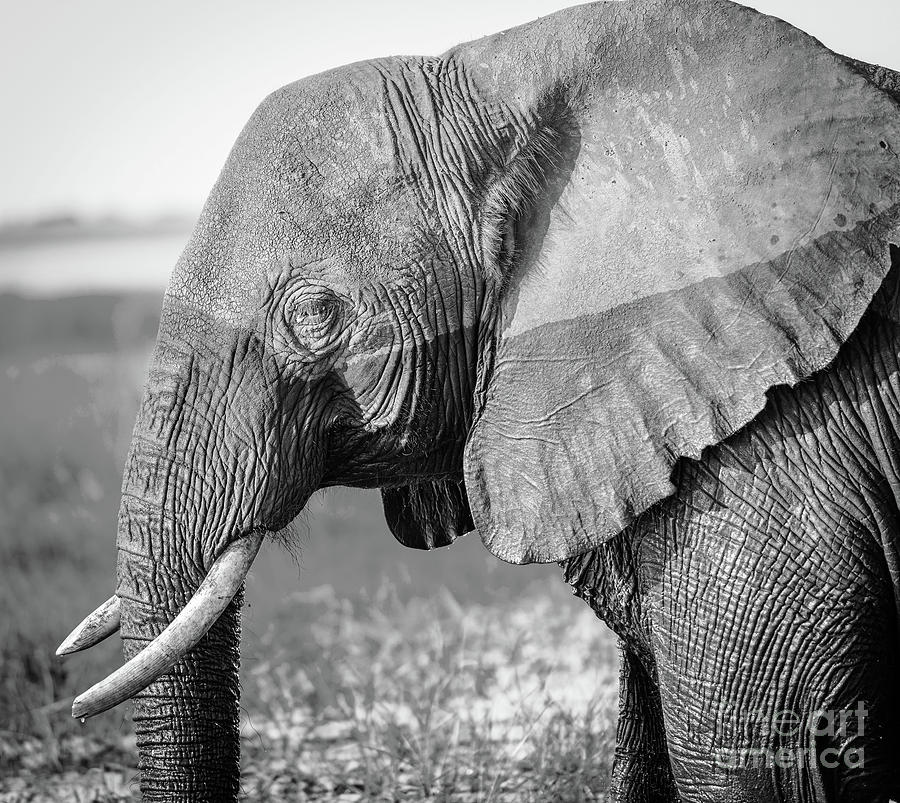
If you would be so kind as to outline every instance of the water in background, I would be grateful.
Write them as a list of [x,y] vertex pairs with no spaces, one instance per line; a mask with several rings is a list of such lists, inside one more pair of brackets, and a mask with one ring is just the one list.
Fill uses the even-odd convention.
[[91,232],[55,233],[46,237],[23,236],[11,241],[0,236],[0,289],[35,296],[60,296],[98,292],[131,292],[143,290],[161,290],[166,284],[169,274],[186,242],[188,233],[184,230],[143,235],[124,232],[108,235]]

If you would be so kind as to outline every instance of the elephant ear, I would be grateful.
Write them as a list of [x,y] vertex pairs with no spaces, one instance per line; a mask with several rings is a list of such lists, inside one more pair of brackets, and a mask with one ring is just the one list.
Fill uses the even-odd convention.
[[389,528],[398,541],[405,546],[420,549],[431,549],[449,545],[458,537],[474,529],[471,514],[461,476],[430,481],[424,481],[404,486],[382,489],[382,497],[385,516]]
[[[465,482],[476,528],[491,552],[510,563],[564,560],[604,542],[674,490],[669,476],[679,457],[694,458],[745,425],[761,411],[771,386],[797,383],[828,364],[851,333],[889,270],[889,243],[900,243],[900,105],[840,58],[791,26],[729,3],[634,2],[587,5],[454,52],[488,96],[507,92],[519,120],[531,120],[530,142],[517,141],[485,205],[515,241],[499,293],[497,339],[465,453]],[[540,69],[540,59],[561,51],[575,30],[584,46],[569,77],[564,70]],[[528,54],[505,73],[512,51]],[[514,187],[538,187],[510,200]]]
[[847,57],[843,57],[844,61],[855,70],[863,75],[873,84],[896,100],[900,103],[900,73],[881,66],[864,62]]

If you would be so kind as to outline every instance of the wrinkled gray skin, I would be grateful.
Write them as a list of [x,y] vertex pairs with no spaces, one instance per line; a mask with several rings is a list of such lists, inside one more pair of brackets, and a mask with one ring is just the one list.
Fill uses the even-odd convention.
[[[417,546],[436,546],[473,527],[460,481],[463,449],[491,370],[498,301],[520,236],[495,206],[517,192],[524,197],[558,190],[528,187],[527,176],[493,196],[515,150],[541,134],[542,114],[577,107],[590,87],[580,81],[591,60],[589,16],[581,12],[556,20],[564,32],[547,41],[539,28],[507,48],[504,65],[487,68],[472,53],[360,63],[289,85],[266,98],[241,134],[173,276],[124,480],[118,535],[118,585],[126,657],[134,654],[178,614],[224,547],[252,530],[277,531],[298,515],[314,490],[336,484],[385,488],[386,516],[400,539]],[[898,649],[896,590],[900,324],[894,297],[885,290],[834,363],[795,389],[779,388],[753,423],[675,471],[675,495],[645,512],[618,536],[564,564],[567,578],[622,638],[624,663],[616,774],[620,800],[883,800],[895,786]],[[188,657],[136,698],[134,714],[145,800],[231,800],[238,792],[238,599]],[[838,768],[725,767],[711,757],[734,746],[781,746],[791,738],[746,735],[747,720],[727,712],[854,708],[858,699],[867,701],[866,727],[833,738]],[[536,153],[564,169],[578,138],[566,132]],[[865,767],[848,770],[842,758],[854,747],[865,747]],[[888,90],[895,77],[868,72]]]
[[[563,565],[567,580],[621,638],[623,664],[615,768],[620,800],[803,800],[878,801],[898,798],[896,715],[900,666],[897,611],[900,466],[900,249],[895,249],[891,276],[834,364],[794,391],[779,387],[754,423],[706,454],[704,461],[681,464],[673,497],[649,511],[616,539]],[[798,718],[816,710],[825,716],[807,744]],[[798,746],[817,755],[811,770],[798,770]]]

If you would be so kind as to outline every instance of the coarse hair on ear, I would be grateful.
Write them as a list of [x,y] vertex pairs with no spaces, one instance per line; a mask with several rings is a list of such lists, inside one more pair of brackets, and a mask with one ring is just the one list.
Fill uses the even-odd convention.
[[555,103],[539,117],[537,122],[518,132],[504,157],[490,173],[479,215],[479,228],[481,233],[482,263],[487,278],[501,291],[511,275],[514,263],[523,246],[520,235],[526,220],[533,215],[535,205],[547,196],[552,179],[562,160],[567,125],[561,111],[561,106]]

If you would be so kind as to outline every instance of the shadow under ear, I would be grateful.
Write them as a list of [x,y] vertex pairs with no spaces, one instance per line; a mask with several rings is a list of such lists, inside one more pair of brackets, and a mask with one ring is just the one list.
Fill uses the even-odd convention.
[[900,246],[890,242],[889,247],[891,263],[891,267],[883,283],[874,297],[870,309],[875,313],[891,321],[900,322]]

